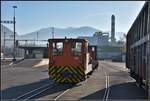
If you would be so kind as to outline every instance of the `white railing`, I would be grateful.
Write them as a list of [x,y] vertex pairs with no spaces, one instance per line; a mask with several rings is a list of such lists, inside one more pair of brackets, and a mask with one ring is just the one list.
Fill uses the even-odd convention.
[[17,43],[17,47],[47,47],[48,41],[46,40],[18,40]]

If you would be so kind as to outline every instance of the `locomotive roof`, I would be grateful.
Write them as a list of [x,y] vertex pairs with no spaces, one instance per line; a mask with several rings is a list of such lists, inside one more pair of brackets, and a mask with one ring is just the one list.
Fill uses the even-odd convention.
[[63,41],[67,40],[72,41],[78,41],[83,42],[81,41],[86,41],[88,40],[84,39],[79,38],[81,39],[75,38],[55,38],[53,39],[48,39],[48,41]]

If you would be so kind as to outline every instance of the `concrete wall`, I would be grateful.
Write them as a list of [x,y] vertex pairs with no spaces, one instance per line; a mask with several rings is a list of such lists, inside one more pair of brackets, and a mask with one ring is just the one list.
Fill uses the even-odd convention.
[[123,53],[122,51],[122,47],[108,46],[98,46],[97,49],[97,58],[100,59],[115,59]]
[[48,48],[43,48],[39,49],[25,49],[24,54],[24,58],[48,58]]

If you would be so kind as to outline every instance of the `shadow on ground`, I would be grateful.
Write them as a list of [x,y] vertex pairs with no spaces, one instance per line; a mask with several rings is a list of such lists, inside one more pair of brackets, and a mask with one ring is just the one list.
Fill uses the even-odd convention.
[[45,84],[50,82],[49,78],[45,78],[47,79],[43,79],[39,81],[33,83],[22,85],[15,86],[11,85],[13,86],[9,88],[7,88],[1,91],[2,95],[1,93],[2,97],[1,95],[2,99],[10,99],[15,98],[20,95],[24,94],[24,93],[32,90],[43,85],[45,85]]
[[[110,91],[108,99],[148,99],[148,92],[142,88],[141,87],[137,87],[135,83],[136,82],[131,82],[127,83],[124,83],[116,85],[114,85],[110,87]],[[106,89],[101,89],[103,90],[100,90],[96,92],[81,98],[82,99],[103,99],[104,94]]]
[[[110,87],[110,91],[108,99],[147,99],[148,97],[148,92],[143,89],[144,88],[137,87],[135,83],[134,82],[130,82],[128,83],[124,83],[116,85],[114,85]],[[35,89],[42,86],[43,85],[50,83],[51,83],[51,80],[48,78],[44,79],[43,79],[37,82],[32,83],[24,85],[15,86],[5,89],[0,92],[2,93],[1,95],[2,99],[13,99],[27,92]],[[77,86],[70,84],[56,84],[57,86],[48,90],[43,93],[38,95],[39,96],[34,97],[34,99],[40,98],[48,95],[54,94],[58,92],[63,91],[69,88],[76,87],[77,87]],[[100,90],[96,92],[81,98],[82,99],[103,99],[104,94],[106,89],[101,89],[103,90]]]
[[[43,79],[37,82],[32,83],[24,85],[15,86],[5,89],[1,91],[1,98],[4,99],[14,99],[21,95],[25,94],[25,93],[38,88],[46,84],[51,83],[53,83],[51,82],[53,81],[48,78],[44,79]],[[48,90],[41,94],[40,94],[34,98],[34,99],[46,96],[47,95],[48,95],[62,91],[74,86],[75,85],[69,84],[54,84],[56,83],[53,84],[50,86],[54,85],[58,85],[54,88],[52,88]]]

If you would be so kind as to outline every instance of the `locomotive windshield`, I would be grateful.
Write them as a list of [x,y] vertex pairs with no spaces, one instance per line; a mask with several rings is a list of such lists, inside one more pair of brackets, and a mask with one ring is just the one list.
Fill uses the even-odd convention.
[[63,42],[53,42],[53,55],[62,55],[63,53]]
[[95,51],[95,47],[92,47],[92,51],[94,52]]
[[78,56],[81,55],[81,51],[82,43],[80,42],[76,42],[72,44],[72,53],[74,56]]

